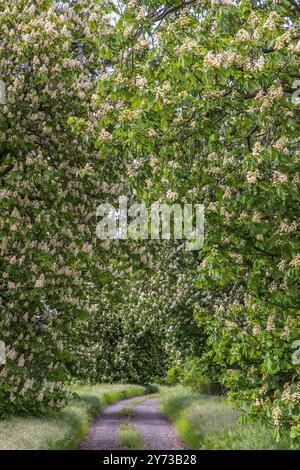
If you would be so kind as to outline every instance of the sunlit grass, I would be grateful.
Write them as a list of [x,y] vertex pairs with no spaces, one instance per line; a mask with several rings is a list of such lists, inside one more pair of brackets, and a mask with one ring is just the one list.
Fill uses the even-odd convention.
[[132,425],[128,423],[121,425],[120,432],[120,436],[118,441],[119,447],[125,450],[141,450],[146,449],[146,447],[141,438],[140,433],[136,431]]
[[133,385],[114,385],[100,384],[100,385],[76,387],[73,391],[77,393],[78,397],[73,399],[61,412],[52,417],[34,417],[28,416],[20,417],[18,416],[3,420],[0,420],[0,450],[19,450],[56,449],[71,449],[76,448],[87,432],[92,418],[98,414],[106,405],[122,399],[131,397],[145,393],[144,387]]

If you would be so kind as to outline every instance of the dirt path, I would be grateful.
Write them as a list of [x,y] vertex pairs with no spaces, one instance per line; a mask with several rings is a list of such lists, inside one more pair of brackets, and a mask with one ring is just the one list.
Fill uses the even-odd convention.
[[[150,398],[139,403],[134,403],[135,398],[120,401],[105,408],[101,415],[94,421],[87,436],[78,448],[82,450],[118,450],[118,440],[120,432],[120,427],[123,423],[128,422],[139,432],[143,441],[149,450],[175,450],[184,449],[182,442],[180,440],[174,427],[168,419],[161,413],[159,403],[159,398]],[[128,417],[117,414],[125,407],[130,407],[134,409],[134,414]]]

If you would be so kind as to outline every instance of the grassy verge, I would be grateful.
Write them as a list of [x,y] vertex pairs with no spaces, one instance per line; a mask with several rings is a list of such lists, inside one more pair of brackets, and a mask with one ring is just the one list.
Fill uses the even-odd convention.
[[79,387],[75,389],[78,397],[72,400],[68,406],[64,408],[61,412],[51,417],[32,417],[28,416],[20,417],[18,416],[3,420],[0,420],[0,450],[32,450],[47,449],[51,450],[58,449],[75,449],[87,433],[91,421],[93,417],[100,413],[105,406],[116,401],[145,393],[145,388],[140,386],[132,385],[108,385],[85,386]]
[[127,423],[121,426],[121,431],[118,443],[119,443],[120,448],[124,449],[125,450],[142,450],[146,448],[145,445],[142,440],[140,434],[135,430],[131,424]]
[[239,412],[225,402],[224,398],[220,397],[206,397],[179,386],[170,388],[163,388],[161,392],[161,409],[175,424],[178,430],[180,436],[188,449],[197,450],[197,449],[218,450],[244,450],[289,449],[290,447],[288,439],[276,443],[273,437],[273,430],[259,425],[243,425],[238,424]]

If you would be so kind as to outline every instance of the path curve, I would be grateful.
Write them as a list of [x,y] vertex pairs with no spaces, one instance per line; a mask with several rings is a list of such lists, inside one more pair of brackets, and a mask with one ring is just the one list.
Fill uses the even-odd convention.
[[[161,412],[159,398],[138,397],[146,399],[139,403],[134,403],[137,397],[134,398],[122,400],[106,407],[103,411],[94,421],[86,437],[79,446],[79,450],[118,450],[118,440],[120,433],[120,428],[122,424],[128,422],[140,433],[142,440],[149,450],[176,450],[185,449],[173,425]],[[118,414],[125,406],[129,406],[135,410],[134,414],[129,418]]]

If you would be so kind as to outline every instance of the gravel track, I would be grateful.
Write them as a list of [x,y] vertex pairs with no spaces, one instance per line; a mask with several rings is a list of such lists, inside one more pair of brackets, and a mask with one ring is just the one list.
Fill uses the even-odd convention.
[[[139,432],[146,448],[152,450],[176,450],[185,449],[179,438],[175,428],[169,420],[161,413],[159,399],[155,397],[147,399],[137,404],[133,402],[138,398],[129,398],[131,399],[122,400],[106,407],[103,411],[94,421],[86,437],[79,446],[79,450],[119,450],[118,443],[121,425],[128,422]],[[118,414],[123,408],[128,406],[132,407],[136,412],[130,417],[123,416]]]

